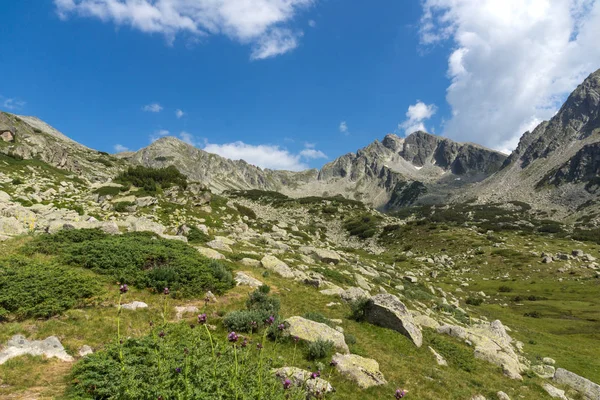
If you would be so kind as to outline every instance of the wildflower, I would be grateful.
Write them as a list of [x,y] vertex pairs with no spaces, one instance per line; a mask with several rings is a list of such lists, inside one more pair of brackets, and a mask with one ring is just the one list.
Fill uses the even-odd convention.
[[290,388],[291,386],[291,381],[289,379],[285,379],[283,383],[283,388],[286,390]]
[[170,293],[170,291],[168,287],[165,287],[163,293],[165,295],[169,295]]
[[311,373],[310,379],[311,377],[311,379],[315,379],[319,377],[320,377],[320,371],[318,371]]
[[228,340],[233,343],[237,342],[239,338],[237,334],[236,333],[232,331],[233,332],[230,332],[228,336]]
[[120,286],[120,290],[121,294],[124,294],[128,292],[128,285],[124,284],[123,284]]
[[160,338],[164,338],[165,334],[165,333],[164,331],[160,331],[158,335]]
[[243,348],[247,347],[248,341],[246,337],[245,336],[241,344],[242,349]]
[[395,397],[396,399],[400,399],[404,397],[405,396],[407,392],[406,391],[401,389],[397,389],[395,393]]
[[262,350],[263,346],[262,343],[257,343],[257,348],[258,350]]
[[201,324],[205,324],[207,321],[207,316],[204,312],[203,314],[198,315],[198,323]]
[[338,362],[334,360],[331,360],[330,365],[332,367],[336,367],[338,364]]
[[152,328],[154,325],[153,321],[150,321],[149,324],[150,327]]
[[250,326],[252,329],[256,329],[258,325],[256,321],[252,321],[250,322]]
[[265,323],[268,325],[272,325],[274,323],[275,319],[275,317],[273,316],[271,316],[265,320]]
[[286,327],[284,323],[282,323],[278,325],[278,329],[281,331],[285,330]]
[[181,373],[181,369],[182,368],[178,367],[176,369],[175,367],[175,371],[178,373]]

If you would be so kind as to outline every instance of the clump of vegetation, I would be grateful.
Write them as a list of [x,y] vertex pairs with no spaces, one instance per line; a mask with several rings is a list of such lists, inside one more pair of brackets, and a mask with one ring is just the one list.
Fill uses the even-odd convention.
[[504,285],[503,285],[499,287],[498,291],[502,293],[507,293],[512,292],[513,289],[511,287]]
[[[263,285],[253,292],[249,294],[249,297],[246,302],[246,310],[239,310],[228,313],[224,318],[223,323],[230,330],[240,332],[251,332],[263,327],[267,324],[273,324],[278,318],[280,307],[280,302],[278,298],[269,295],[270,289],[268,285]],[[265,322],[271,318],[272,319],[269,323]]]
[[132,185],[141,188],[147,193],[156,193],[161,189],[165,189],[174,186],[178,186],[182,188],[187,188],[187,179],[185,175],[181,174],[177,168],[173,166],[157,169],[140,166],[131,167],[117,176],[115,182],[127,185]]
[[12,180],[12,185],[20,185],[24,184],[24,181],[20,178],[17,177]]
[[210,236],[205,233],[199,229],[195,226],[191,226],[187,235],[188,241],[190,243],[206,243],[210,240]]
[[169,287],[174,296],[190,297],[209,290],[221,293],[233,286],[232,274],[225,266],[216,261],[204,258],[193,248],[182,242],[163,239],[151,233],[128,233],[116,236],[108,235],[97,229],[61,231],[55,235],[39,236],[25,247],[24,252],[56,255],[61,262],[89,269],[99,274],[109,276],[117,282],[130,284],[142,288],[150,288],[161,293],[164,287]]
[[366,317],[366,308],[369,302],[369,298],[358,298],[350,303],[351,313],[349,318],[356,321],[363,321]]
[[271,373],[272,361],[262,355],[265,350],[257,350],[255,346],[250,346],[234,332],[223,338],[213,338],[209,330],[199,325],[177,324],[169,324],[155,328],[149,335],[139,338],[125,340],[122,345],[117,342],[100,351],[81,359],[74,367],[71,375],[68,399],[106,399],[110,398],[129,399],[227,399],[248,400],[260,398],[266,400],[300,400],[306,398],[306,394],[297,388],[286,386]]
[[376,233],[380,222],[382,218],[380,216],[368,214],[360,214],[362,215],[355,216],[348,219],[343,223],[343,227],[348,231],[351,236],[357,236],[362,239],[372,238]]
[[483,299],[482,298],[474,297],[468,297],[466,300],[466,304],[475,306],[479,306],[483,303]]
[[450,365],[468,372],[474,372],[476,369],[476,364],[473,352],[472,350],[450,338],[434,334],[428,331],[423,331],[424,335],[430,346],[443,356]]
[[318,312],[308,312],[303,315],[304,318],[317,322],[325,324],[329,326],[333,327],[335,326],[330,319],[327,318],[322,314]]
[[250,208],[237,203],[234,204],[240,214],[249,218],[250,219],[256,219],[257,217],[256,213]]
[[95,190],[94,193],[96,193],[101,196],[116,196],[120,194],[122,192],[129,190],[129,186],[125,187],[111,186],[104,186]]
[[131,207],[135,206],[135,203],[128,201],[121,201],[123,202],[118,202],[114,205],[114,209],[115,211],[120,213],[127,212],[129,207]]
[[328,340],[317,339],[316,341],[307,344],[306,353],[306,358],[309,360],[317,360],[326,358],[330,357],[333,352],[334,344],[332,341]]
[[85,270],[56,264],[48,264],[24,258],[12,258],[0,261],[0,321],[12,318],[19,320],[27,318],[49,318],[71,308],[84,306],[95,296],[100,292],[97,276]]

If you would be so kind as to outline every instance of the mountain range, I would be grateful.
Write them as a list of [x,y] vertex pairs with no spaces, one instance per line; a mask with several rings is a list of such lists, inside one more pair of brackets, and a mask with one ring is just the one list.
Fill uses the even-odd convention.
[[37,158],[57,167],[75,172],[91,181],[106,181],[130,164],[156,168],[173,165],[192,180],[201,182],[215,192],[255,189],[277,191],[293,197],[312,195],[324,197],[338,195],[361,201],[378,208],[388,210],[419,204],[442,204],[467,201],[481,203],[516,201],[526,202],[536,208],[553,211],[557,219],[599,209],[600,181],[600,69],[579,85],[552,119],[541,123],[532,131],[524,133],[517,148],[509,156],[471,143],[459,143],[446,138],[418,131],[403,138],[390,134],[353,153],[348,153],[317,169],[298,172],[262,169],[241,160],[230,160],[195,147],[173,137],[164,137],[137,151],[112,155],[90,149],[72,140],[37,118],[0,113],[0,151],[25,158]]

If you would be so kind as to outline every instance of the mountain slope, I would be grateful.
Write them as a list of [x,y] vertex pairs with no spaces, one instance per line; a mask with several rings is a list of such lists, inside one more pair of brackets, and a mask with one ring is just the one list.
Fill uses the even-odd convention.
[[598,182],[600,171],[600,69],[592,74],[572,93],[556,115],[549,121],[543,122],[532,131],[523,135],[518,146],[506,161],[499,172],[471,190],[464,197],[477,197],[480,202],[515,200],[524,201],[541,208],[558,209],[559,213],[565,215],[583,207],[598,205]]

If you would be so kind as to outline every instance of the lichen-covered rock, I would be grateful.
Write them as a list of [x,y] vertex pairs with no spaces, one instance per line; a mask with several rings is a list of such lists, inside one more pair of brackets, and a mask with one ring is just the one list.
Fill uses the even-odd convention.
[[420,328],[416,325],[410,312],[406,307],[396,296],[389,294],[379,294],[370,298],[365,309],[365,319],[369,322],[380,326],[398,331],[412,340],[417,347],[421,347],[422,343],[422,334]]
[[3,191],[0,191],[0,203],[5,203],[10,201],[11,200],[11,196],[7,193]]
[[371,295],[367,291],[358,287],[349,287],[340,295],[343,300],[350,302],[355,301],[362,298],[367,298]]
[[248,267],[260,267],[261,263],[259,260],[257,260],[250,258],[243,258],[238,262],[241,264]]
[[565,391],[557,388],[550,384],[546,382],[542,384],[542,388],[553,398],[555,398],[563,400],[569,400],[565,395]]
[[442,356],[430,346],[429,345],[429,349],[432,353],[436,359],[437,364],[440,366],[448,366],[448,364],[444,357]]
[[217,251],[213,249],[201,247],[196,247],[197,251],[202,255],[205,257],[216,260],[225,259],[225,256]]
[[235,277],[236,285],[239,286],[249,286],[255,288],[262,286],[263,284],[262,282],[246,273],[242,272],[237,272]]
[[338,253],[332,250],[324,249],[315,249],[313,255],[320,261],[324,263],[332,263],[337,265],[340,261],[341,259]]
[[349,349],[345,341],[343,334],[325,324],[306,319],[298,316],[287,318],[286,322],[289,324],[289,334],[292,336],[296,336],[302,340],[309,342],[314,342],[318,340],[328,341],[332,341],[336,349],[341,352],[346,354],[349,353]]
[[78,353],[80,357],[84,357],[88,355],[93,354],[93,350],[90,346],[86,345],[84,345],[79,349]]
[[265,255],[261,260],[261,265],[265,268],[276,273],[285,278],[292,279],[296,276],[293,271],[286,263],[271,255]]
[[14,236],[24,234],[27,232],[22,223],[14,217],[0,217],[0,234],[7,236]]
[[307,371],[296,367],[285,367],[273,370],[272,373],[282,380],[289,379],[294,386],[300,387],[307,391],[309,395],[319,398],[323,395],[328,393],[333,392],[333,388],[329,382],[319,377],[312,377],[312,372]]
[[134,301],[130,303],[122,304],[121,306],[123,309],[130,310],[134,311],[138,309],[148,308],[148,306],[146,303],[138,301]]
[[53,336],[49,337],[44,340],[30,341],[26,339],[23,335],[15,335],[7,342],[5,347],[0,353],[0,365],[13,358],[24,355],[41,356],[45,356],[49,358],[54,357],[67,362],[73,361],[73,357],[67,354],[67,353],[57,337]]
[[553,366],[549,365],[536,365],[531,368],[533,372],[537,375],[542,378],[549,379],[553,377],[555,373],[555,369]]
[[504,392],[502,391],[500,391],[496,393],[496,395],[498,400],[511,400],[509,396]]
[[208,246],[213,249],[223,251],[230,252],[231,254],[232,250],[231,247],[227,244],[220,240],[215,239],[205,244]]
[[337,353],[333,358],[333,362],[335,363],[335,367],[340,373],[340,374],[353,381],[361,388],[364,389],[374,386],[387,384],[384,375],[380,372],[378,362],[372,359],[366,358],[352,354],[341,354]]
[[558,368],[554,376],[554,381],[559,384],[568,386],[580,393],[588,400],[600,400],[600,385],[562,368]]

